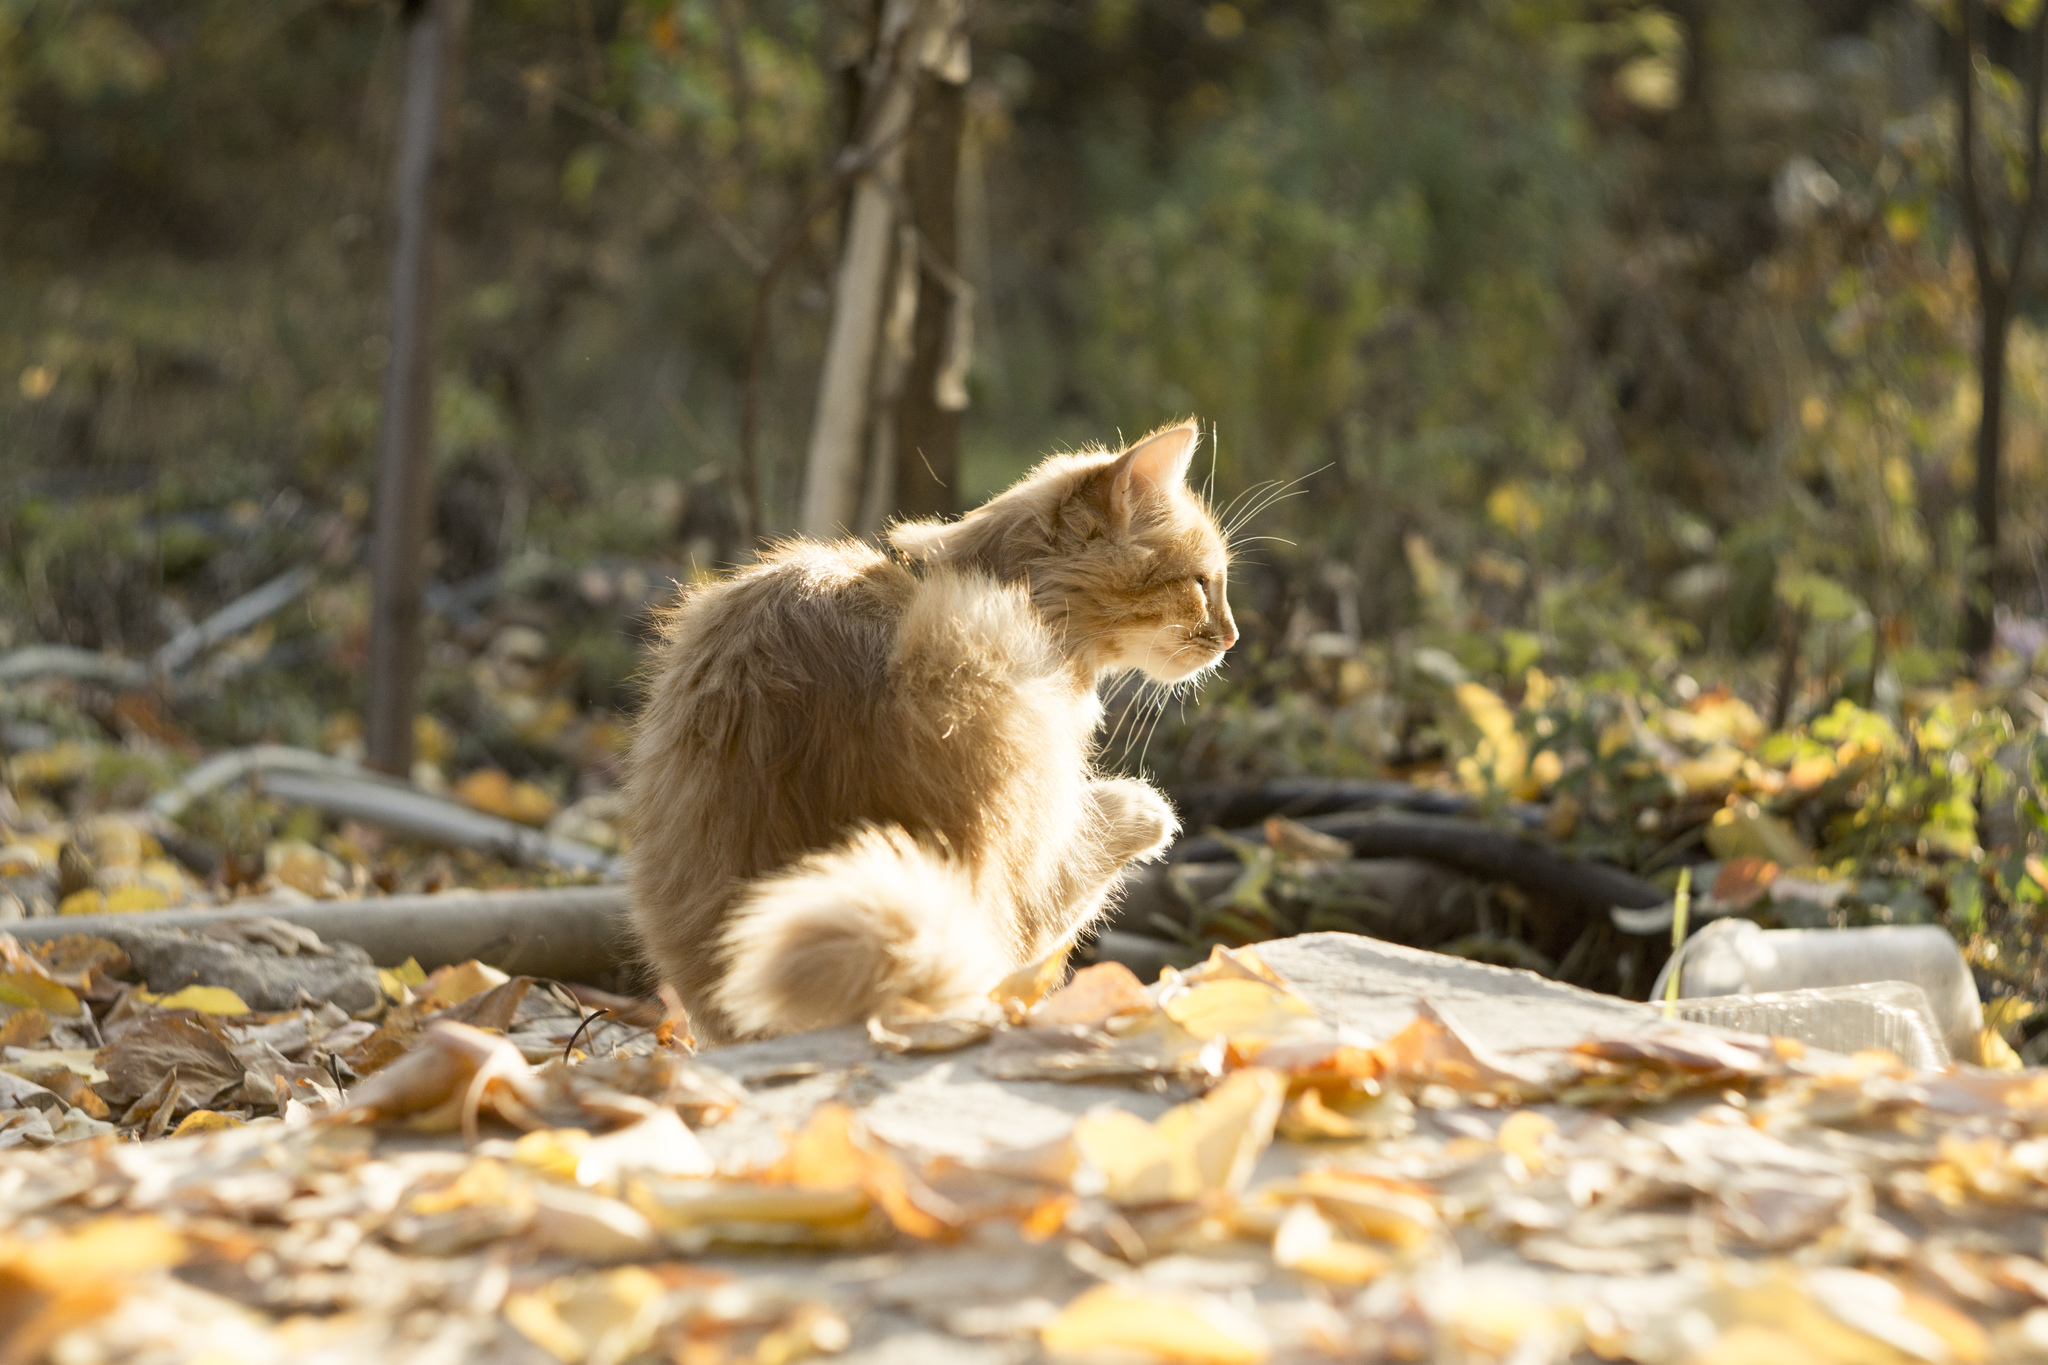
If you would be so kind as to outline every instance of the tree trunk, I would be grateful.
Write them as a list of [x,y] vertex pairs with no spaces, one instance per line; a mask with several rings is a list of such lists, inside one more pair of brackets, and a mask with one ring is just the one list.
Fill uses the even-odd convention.
[[[902,515],[913,517],[949,515],[959,511],[958,472],[962,392],[941,392],[942,381],[951,377],[957,388],[956,351],[966,340],[955,329],[967,325],[953,287],[958,283],[957,185],[965,123],[965,85],[936,74],[924,81],[906,172],[906,187],[913,217],[925,249],[938,259],[921,261],[910,369],[897,411],[895,449],[895,506]],[[950,278],[935,273],[933,265],[942,264]]]
[[922,10],[919,0],[885,0],[874,65],[878,76],[863,93],[868,115],[856,153],[870,163],[853,190],[844,247],[834,284],[832,313],[806,461],[799,530],[822,539],[841,535],[854,524],[858,513],[871,384],[883,312],[888,297],[905,135],[913,111]]
[[1977,534],[1976,553],[1966,594],[1963,648],[1973,659],[1983,658],[1992,647],[1995,627],[1994,608],[1997,599],[1999,540],[1999,477],[2009,313],[2002,293],[1982,288],[1979,364],[1981,406],[1975,445],[1976,473],[1974,504]]
[[410,773],[422,645],[422,555],[429,513],[429,478],[433,441],[437,198],[436,175],[444,150],[469,0],[407,0],[404,9],[406,76],[394,191],[397,225],[390,289],[390,348],[384,388],[373,548],[373,614],[366,737],[370,765],[401,776]]

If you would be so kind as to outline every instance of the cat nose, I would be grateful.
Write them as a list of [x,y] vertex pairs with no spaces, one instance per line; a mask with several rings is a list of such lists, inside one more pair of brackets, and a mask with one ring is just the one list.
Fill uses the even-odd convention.
[[1226,620],[1222,625],[1221,646],[1224,651],[1229,650],[1237,642],[1238,634],[1234,621]]

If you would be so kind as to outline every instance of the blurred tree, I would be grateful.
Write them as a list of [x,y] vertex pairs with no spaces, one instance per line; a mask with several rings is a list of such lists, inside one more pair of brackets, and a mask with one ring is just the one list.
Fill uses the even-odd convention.
[[394,190],[397,231],[390,280],[390,347],[379,446],[373,563],[373,607],[365,754],[373,766],[401,776],[411,773],[423,645],[421,630],[424,550],[432,503],[430,476],[434,440],[437,250],[442,196],[438,184],[458,82],[469,0],[406,0],[401,13],[407,66]]
[[965,0],[881,0],[873,47],[862,74],[859,113],[844,156],[859,166],[848,206],[846,231],[833,286],[832,318],[820,371],[815,411],[806,457],[800,529],[813,536],[833,537],[862,522],[862,472],[871,472],[870,510],[894,501],[886,490],[897,460],[892,401],[901,391],[914,324],[920,249],[918,230],[905,198],[904,168],[913,134],[919,88],[928,71],[941,74],[964,65]]
[[1958,0],[1959,22],[1953,57],[1958,136],[1958,190],[1976,285],[1978,322],[1977,361],[1980,404],[1975,444],[1976,566],[1966,593],[1962,646],[1977,661],[1991,651],[2000,586],[2000,465],[2003,440],[2008,341],[2015,301],[2025,292],[2029,242],[2042,210],[2043,87],[2048,75],[2048,19],[2040,2],[1999,6],[2000,12],[2027,19],[2017,156],[1997,155],[1989,181],[1996,189],[1986,194],[1979,98],[1980,80],[2010,86],[2011,76],[1990,66],[1983,0]]

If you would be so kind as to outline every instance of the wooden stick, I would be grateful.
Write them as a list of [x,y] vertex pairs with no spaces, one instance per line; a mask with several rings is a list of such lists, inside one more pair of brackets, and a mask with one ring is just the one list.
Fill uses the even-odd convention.
[[634,955],[624,887],[602,886],[285,903],[243,902],[226,908],[168,910],[137,914],[72,915],[11,922],[4,929],[21,942],[37,942],[76,934],[93,935],[149,927],[201,930],[240,919],[267,917],[312,930],[324,940],[358,944],[378,965],[395,967],[412,957],[426,970],[475,958],[510,973],[599,982]]

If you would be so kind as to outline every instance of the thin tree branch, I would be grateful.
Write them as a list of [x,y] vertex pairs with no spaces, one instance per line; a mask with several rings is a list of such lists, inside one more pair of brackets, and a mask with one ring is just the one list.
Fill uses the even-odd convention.
[[735,223],[716,207],[695,180],[674,163],[658,143],[611,112],[556,85],[552,81],[504,63],[505,68],[528,90],[541,95],[557,106],[589,122],[653,160],[698,207],[714,231],[757,277],[768,270],[768,258]]

